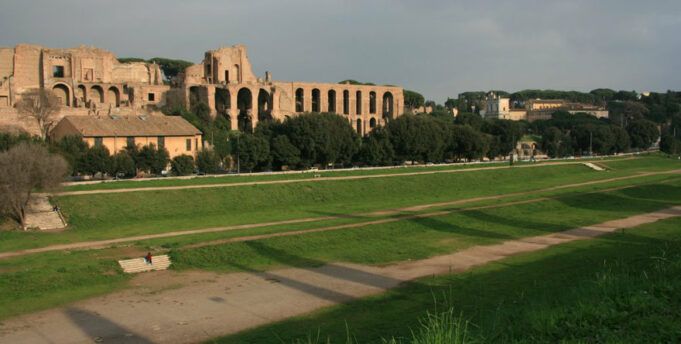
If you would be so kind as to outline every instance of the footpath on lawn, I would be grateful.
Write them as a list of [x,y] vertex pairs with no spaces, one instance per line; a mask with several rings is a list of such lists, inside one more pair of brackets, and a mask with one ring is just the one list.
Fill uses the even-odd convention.
[[170,271],[141,275],[133,282],[146,287],[147,291],[127,290],[75,303],[68,307],[40,312],[4,321],[0,327],[0,342],[42,343],[61,342],[87,342],[92,341],[154,343],[191,343],[241,331],[312,311],[324,307],[379,293],[399,285],[403,282],[426,276],[466,271],[470,268],[522,253],[541,250],[554,245],[592,238],[623,229],[681,216],[681,205],[662,210],[555,233],[507,241],[492,245],[470,247],[455,253],[380,267],[344,263],[328,264],[315,268],[291,268],[265,272],[219,274],[199,272],[176,274]]
[[633,175],[556,186],[537,190],[522,192],[516,192],[499,195],[479,197],[419,205],[402,208],[382,210],[368,213],[334,215],[330,216],[301,218],[288,220],[209,228],[125,237],[113,239],[51,245],[42,247],[4,252],[0,252],[0,259],[4,259],[14,257],[32,254],[56,251],[91,249],[103,249],[113,245],[155,239],[239,230],[247,229],[325,221],[344,218],[381,217],[391,216],[392,217],[340,225],[249,236],[245,236],[216,241],[220,243],[259,240],[273,237],[301,235],[302,234],[345,229],[392,222],[412,218],[438,216],[452,211],[441,211],[424,214],[400,214],[406,212],[418,212],[432,208],[465,204],[493,200],[501,200],[514,197],[537,194],[545,192],[600,184],[658,175],[679,174],[681,170],[670,170],[672,171],[644,172]]
[[[159,191],[216,188],[263,185],[286,184],[294,183],[351,180],[428,175],[435,174],[469,172],[507,169],[516,168],[528,168],[571,165],[585,165],[589,161],[553,161],[551,162],[545,162],[529,164],[521,164],[513,166],[505,165],[495,166],[475,167],[465,166],[443,167],[439,166],[430,170],[413,172],[391,171],[391,173],[383,173],[373,174],[377,171],[370,171],[373,173],[362,173],[365,171],[356,171],[357,175],[348,175],[330,176],[307,178],[295,176],[275,175],[276,178],[288,177],[284,179],[246,181],[242,182],[224,181],[218,183],[213,183],[203,184],[201,183],[182,185],[150,186],[154,181],[147,182],[147,186],[135,187],[116,187],[97,189],[67,191],[56,193],[55,196],[68,196],[102,194],[135,192],[148,191]],[[638,159],[637,157],[627,157],[625,158],[618,158],[598,160],[599,163],[616,162]],[[175,181],[181,184],[193,181],[190,179]],[[98,184],[91,184],[83,187],[95,188]]]

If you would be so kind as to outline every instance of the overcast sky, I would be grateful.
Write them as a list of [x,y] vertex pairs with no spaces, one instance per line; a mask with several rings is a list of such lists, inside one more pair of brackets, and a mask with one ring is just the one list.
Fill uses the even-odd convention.
[[247,45],[255,73],[261,77],[268,69],[276,80],[336,82],[348,78],[384,84],[393,84],[420,91],[427,98],[440,102],[463,91],[499,89],[513,91],[530,88],[588,90],[601,87],[642,91],[663,91],[681,88],[681,1],[579,0],[450,1],[444,0],[243,0],[180,0],[0,0],[0,47],[24,42],[56,47],[72,47],[82,44],[93,45],[110,50],[121,57],[168,57],[200,62],[204,51],[239,43]]

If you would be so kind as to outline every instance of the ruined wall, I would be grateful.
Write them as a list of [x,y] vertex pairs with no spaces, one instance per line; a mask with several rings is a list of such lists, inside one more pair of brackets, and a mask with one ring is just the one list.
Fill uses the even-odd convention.
[[15,92],[20,93],[30,88],[37,88],[42,86],[42,82],[41,67],[42,61],[41,57],[42,53],[42,47],[34,45],[21,44],[16,46],[14,58],[14,82]]
[[0,82],[12,75],[14,67],[14,48],[0,48]]

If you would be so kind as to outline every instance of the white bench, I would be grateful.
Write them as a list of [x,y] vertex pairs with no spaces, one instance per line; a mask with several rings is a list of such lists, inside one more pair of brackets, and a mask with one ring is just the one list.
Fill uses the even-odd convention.
[[138,258],[123,260],[117,261],[125,273],[135,273],[158,270],[166,270],[172,264],[168,255],[159,255],[157,256],[152,256],[152,264],[147,264],[145,258]]

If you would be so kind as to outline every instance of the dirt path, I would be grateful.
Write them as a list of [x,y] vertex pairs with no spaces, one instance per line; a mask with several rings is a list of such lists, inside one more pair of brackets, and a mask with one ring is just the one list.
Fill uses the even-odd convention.
[[[447,170],[425,171],[418,172],[396,173],[368,175],[328,177],[297,179],[246,182],[226,183],[219,183],[195,185],[170,186],[154,187],[147,187],[112,189],[107,189],[76,191],[70,191],[55,193],[56,196],[63,196],[86,195],[106,193],[121,193],[145,191],[161,191],[191,189],[220,188],[259,185],[284,184],[311,182],[366,179],[423,175],[450,173],[455,173],[516,168],[529,168],[553,166],[568,165],[575,165],[586,164],[582,161],[566,161],[564,162],[548,162],[524,165],[508,166],[509,165],[486,167],[468,168]],[[622,161],[634,159],[639,159],[636,157],[629,157],[627,158],[603,160],[598,162]]]
[[[249,229],[332,220],[350,217],[371,217],[397,215],[403,212],[414,212],[421,211],[436,207],[451,206],[490,200],[501,200],[512,197],[530,195],[545,192],[631,179],[654,175],[671,174],[680,174],[681,170],[670,170],[672,171],[646,172],[632,175],[556,186],[538,190],[511,193],[500,195],[486,196],[443,202],[363,213],[305,218],[249,224],[207,228],[193,230],[177,231],[154,234],[142,235],[112,239],[52,245],[43,247],[5,252],[0,253],[0,259],[5,259],[20,256],[55,251],[91,249],[103,249],[113,245],[138,241],[181,236]],[[318,232],[354,228],[369,225],[379,224],[421,217],[441,216],[452,212],[450,211],[441,211],[427,214],[407,214],[386,219],[373,220],[328,227],[323,227],[294,231],[240,237],[214,241],[208,244],[257,240],[275,237],[299,235]]]
[[29,344],[36,343],[90,343],[94,341],[109,343],[195,343],[307,313],[320,308],[383,292],[406,281],[426,276],[462,271],[511,256],[577,240],[582,240],[668,218],[681,216],[681,205],[663,210],[556,233],[508,241],[493,245],[471,247],[455,253],[381,267],[342,263],[328,264],[318,268],[291,268],[265,272],[221,274],[201,272],[176,273],[169,271],[150,273],[138,276],[134,281],[135,288],[75,303],[67,307],[44,311],[4,321],[0,326],[0,342]]

